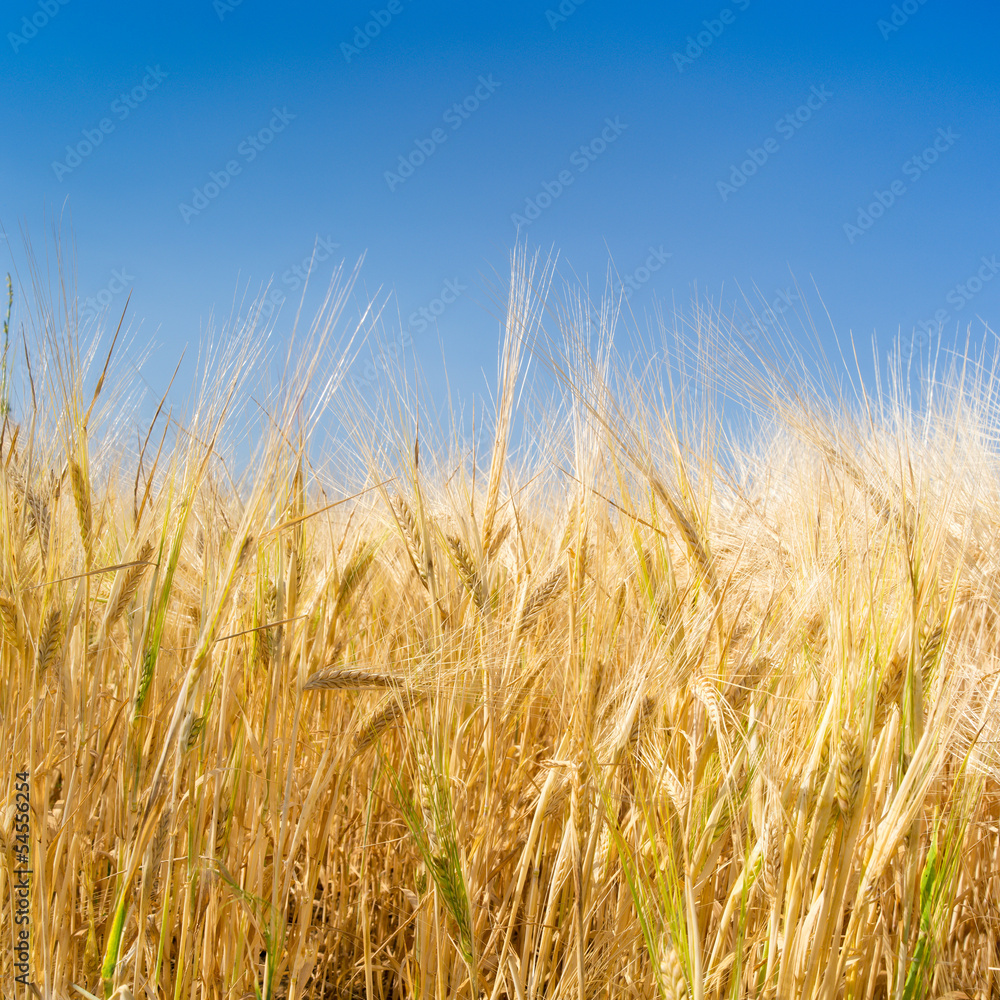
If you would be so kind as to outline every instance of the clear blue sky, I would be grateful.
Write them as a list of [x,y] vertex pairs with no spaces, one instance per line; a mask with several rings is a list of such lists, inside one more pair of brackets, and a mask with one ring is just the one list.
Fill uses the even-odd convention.
[[694,294],[726,305],[754,286],[778,304],[791,288],[791,271],[805,287],[815,280],[839,333],[886,349],[899,331],[941,320],[950,340],[958,323],[1000,320],[1000,87],[1000,9],[993,4],[937,0],[813,5],[742,0],[674,4],[557,0],[451,3],[410,0],[281,4],[252,0],[182,0],[164,5],[86,3],[82,0],[7,0],[0,9],[3,111],[6,124],[0,144],[0,220],[9,236],[0,268],[23,267],[22,229],[41,247],[62,212],[78,252],[78,293],[120,309],[129,285],[140,340],[158,344],[147,377],[160,389],[184,345],[197,346],[212,312],[227,316],[237,290],[271,282],[286,297],[277,330],[287,329],[298,298],[295,270],[325,240],[313,281],[324,287],[337,260],[365,257],[359,289],[394,293],[407,342],[435,382],[442,341],[453,385],[478,392],[495,372],[497,330],[481,275],[504,270],[519,230],[529,246],[558,249],[563,266],[602,288],[610,256],[631,282],[630,305],[641,315],[659,301],[686,306]]

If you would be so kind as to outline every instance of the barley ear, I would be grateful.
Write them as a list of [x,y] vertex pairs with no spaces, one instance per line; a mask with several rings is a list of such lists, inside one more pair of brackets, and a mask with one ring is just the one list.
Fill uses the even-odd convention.
[[81,467],[75,460],[71,459],[69,465],[73,496],[76,508],[82,543],[89,563],[92,558],[92,510],[90,488],[89,483]]
[[18,643],[18,616],[16,606],[8,597],[0,595],[0,629],[6,642],[15,647]]
[[153,649],[148,649],[144,654],[138,689],[134,701],[133,722],[136,721],[145,704],[151,685],[156,661],[156,657]]
[[170,827],[172,816],[172,810],[167,806],[161,815],[156,831],[147,848],[143,860],[142,870],[141,897],[147,901],[153,893],[153,888],[158,880],[159,867],[162,859]]
[[129,567],[125,572],[117,598],[108,615],[104,629],[105,633],[109,632],[126,613],[134,600],[139,588],[144,573],[153,553],[153,545],[147,540],[140,549],[136,557],[135,564]]
[[47,613],[40,635],[37,650],[37,666],[39,675],[44,674],[56,661],[61,651],[63,638],[63,622],[61,610],[58,605],[53,605]]
[[400,696],[393,695],[387,704],[373,714],[355,733],[352,757],[358,756],[376,744],[387,730],[393,727],[419,699],[411,693],[405,692]]
[[463,584],[472,597],[478,609],[484,610],[486,603],[482,579],[467,548],[460,537],[449,535],[447,541]]
[[846,821],[853,816],[861,788],[863,765],[863,755],[858,737],[852,730],[845,728],[841,740],[839,751],[839,765],[836,790],[838,806]]
[[307,680],[303,687],[303,691],[316,690],[357,690],[377,688],[388,688],[397,683],[397,679],[387,674],[373,672],[354,667],[346,668],[327,667],[314,672]]
[[425,547],[422,533],[410,507],[402,497],[397,495],[394,499],[393,506],[404,540],[410,560],[422,583],[425,587],[429,587],[428,576],[431,565],[430,556]]
[[783,857],[783,839],[780,826],[772,814],[767,820],[764,826],[764,834],[762,840],[762,879],[765,890],[772,901],[776,898],[780,880]]
[[678,504],[671,496],[662,480],[654,473],[650,473],[650,480],[656,493],[667,508],[675,524],[680,531],[691,556],[698,565],[715,598],[720,594],[714,565],[697,529]]
[[686,1000],[688,993],[682,964],[674,946],[669,939],[665,939],[661,945],[660,974],[668,1000]]
[[521,636],[535,624],[545,606],[562,591],[566,584],[566,573],[564,568],[560,567],[552,573],[546,579],[529,597],[524,605],[516,631],[517,636]]

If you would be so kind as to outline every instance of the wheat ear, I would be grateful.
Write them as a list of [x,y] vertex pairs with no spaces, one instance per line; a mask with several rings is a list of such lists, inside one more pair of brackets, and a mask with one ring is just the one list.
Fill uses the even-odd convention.
[[421,698],[410,692],[405,692],[399,695],[394,695],[384,707],[374,713],[356,732],[354,738],[353,756],[358,756],[376,744],[384,733],[398,722]]
[[564,568],[560,567],[549,575],[529,597],[522,611],[516,632],[520,637],[534,625],[544,608],[566,585],[566,573]]
[[303,690],[356,690],[393,687],[399,680],[387,674],[372,672],[358,667],[340,668],[330,666],[314,672],[305,683]]
[[74,460],[70,460],[69,465],[73,496],[76,508],[81,537],[88,562],[92,559],[92,508],[89,484],[80,465]]
[[39,639],[37,651],[37,666],[39,675],[44,674],[56,661],[61,651],[63,638],[63,621],[61,609],[55,603],[48,611]]

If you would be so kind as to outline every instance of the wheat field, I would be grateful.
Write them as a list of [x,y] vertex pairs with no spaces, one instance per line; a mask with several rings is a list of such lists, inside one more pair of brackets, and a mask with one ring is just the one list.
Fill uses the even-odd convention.
[[[264,392],[247,388],[269,345],[252,319],[218,339],[184,410],[163,401],[144,417],[113,326],[91,344],[75,334],[74,309],[37,279],[23,347],[11,342],[26,388],[5,415],[0,480],[0,741],[7,763],[0,795],[0,996],[49,998],[553,1000],[601,998],[987,998],[1000,996],[1000,727],[997,714],[1000,566],[1000,463],[992,354],[967,354],[847,398],[791,360],[786,345],[740,345],[717,314],[700,311],[658,357],[669,378],[635,370],[615,349],[616,307],[557,290],[551,264],[516,254],[505,296],[497,381],[487,410],[439,413],[401,373],[386,378],[374,402],[353,392],[346,365],[378,310],[351,319],[346,274]],[[30,893],[18,895],[18,864],[30,859]]]

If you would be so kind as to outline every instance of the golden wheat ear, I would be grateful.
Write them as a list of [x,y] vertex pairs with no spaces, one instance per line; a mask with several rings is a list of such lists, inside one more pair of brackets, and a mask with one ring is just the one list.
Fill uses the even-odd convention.
[[353,737],[352,759],[359,756],[377,744],[385,733],[397,725],[412,708],[424,699],[424,696],[409,692],[404,692],[398,695],[394,694],[390,696],[386,703],[358,727]]
[[346,668],[328,667],[312,673],[303,686],[303,690],[357,690],[387,688],[398,685],[398,680],[390,675],[368,671],[364,668],[350,667]]

